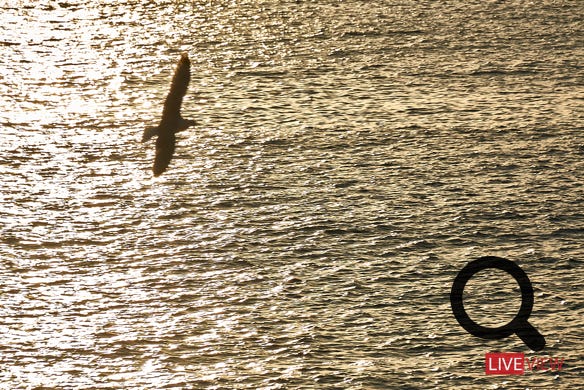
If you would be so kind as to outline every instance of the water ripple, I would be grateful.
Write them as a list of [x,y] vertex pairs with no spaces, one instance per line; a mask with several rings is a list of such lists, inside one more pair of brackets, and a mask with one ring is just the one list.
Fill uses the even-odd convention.
[[[583,383],[577,363],[582,346],[581,240],[583,223],[581,173],[583,169],[580,47],[581,3],[471,2],[442,3],[241,1],[237,2],[99,1],[76,0],[57,2],[8,1],[2,4],[0,86],[0,150],[0,265],[0,328],[5,339],[0,349],[0,388],[403,388],[493,387],[480,366],[488,350],[525,351],[517,337],[485,343],[464,333],[451,314],[448,295],[455,273],[469,260],[489,253],[518,261],[533,281],[536,297],[532,320],[548,340],[547,354],[565,357],[567,369],[556,377],[535,373],[505,380],[512,387],[577,387]],[[142,129],[158,121],[174,64],[183,50],[193,59],[192,86],[183,103],[184,115],[198,120],[196,128],[180,134],[175,158],[165,176],[151,178],[152,146],[139,144]],[[497,291],[489,281],[478,278],[468,300],[489,314],[491,323],[504,322],[514,314],[513,288]]]

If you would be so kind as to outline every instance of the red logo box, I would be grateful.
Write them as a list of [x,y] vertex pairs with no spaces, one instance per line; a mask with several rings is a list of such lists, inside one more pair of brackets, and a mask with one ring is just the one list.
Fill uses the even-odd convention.
[[485,375],[523,375],[525,366],[524,361],[524,353],[486,353],[485,358]]

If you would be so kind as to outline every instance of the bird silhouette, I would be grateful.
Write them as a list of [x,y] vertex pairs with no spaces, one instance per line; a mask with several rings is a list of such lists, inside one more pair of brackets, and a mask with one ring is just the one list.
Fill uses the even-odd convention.
[[195,120],[184,119],[180,113],[183,98],[187,90],[190,79],[190,61],[187,53],[183,53],[177,65],[172,81],[170,89],[165,101],[161,120],[159,125],[146,127],[143,134],[142,142],[145,142],[157,135],[156,146],[156,152],[153,167],[154,176],[158,176],[166,170],[171,160],[174,153],[176,140],[176,133],[196,124]]

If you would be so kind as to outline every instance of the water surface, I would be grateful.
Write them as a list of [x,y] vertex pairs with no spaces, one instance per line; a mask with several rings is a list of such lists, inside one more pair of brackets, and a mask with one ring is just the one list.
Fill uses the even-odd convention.
[[[0,31],[0,227],[0,331],[0,388],[197,388],[576,388],[583,385],[584,317],[582,270],[584,141],[583,137],[582,2],[514,1],[504,2],[280,1],[10,1],[2,3]],[[449,294],[455,275],[469,260],[493,254],[515,260],[532,279],[536,296],[531,321],[547,339],[547,349],[534,354],[516,336],[489,342],[467,335],[451,314]],[[192,84],[183,104],[183,116],[198,120],[196,128],[180,134],[175,157],[165,175],[152,179],[153,144],[139,144],[143,128],[158,122],[172,73],[181,52],[188,52],[192,62]],[[507,276],[495,273],[475,279],[467,292],[473,319],[492,326],[510,321],[520,304],[518,289]],[[565,357],[562,373],[528,373],[520,377],[484,376],[484,353],[492,351],[519,351],[529,356]]]

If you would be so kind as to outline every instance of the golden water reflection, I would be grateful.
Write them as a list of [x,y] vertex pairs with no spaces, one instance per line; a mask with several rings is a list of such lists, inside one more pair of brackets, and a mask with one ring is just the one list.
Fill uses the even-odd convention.
[[[267,0],[232,2],[102,1],[4,2],[1,15],[0,139],[0,329],[5,339],[0,356],[0,382],[11,388],[53,387],[58,388],[295,388],[308,387],[379,388],[426,385],[433,387],[489,386],[477,359],[490,349],[522,350],[523,344],[515,337],[487,344],[466,334],[453,319],[447,296],[456,272],[469,260],[492,252],[516,260],[532,279],[537,297],[531,322],[546,335],[551,353],[575,362],[581,349],[580,232],[582,188],[581,89],[576,28],[582,6],[577,1],[551,7],[513,2],[444,3],[276,2]],[[143,127],[158,122],[174,65],[184,50],[193,61],[192,84],[183,104],[183,116],[196,118],[199,126],[180,135],[171,169],[155,180],[150,173],[154,147],[139,143]],[[579,387],[578,371],[572,368],[558,378],[538,377],[543,386]],[[509,289],[493,310],[503,322],[516,302],[516,290]],[[490,277],[477,281],[478,301],[489,295]],[[530,387],[532,377],[513,378],[518,387]]]

